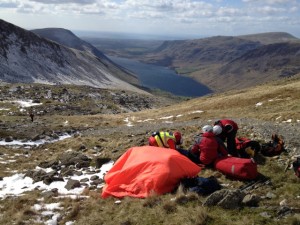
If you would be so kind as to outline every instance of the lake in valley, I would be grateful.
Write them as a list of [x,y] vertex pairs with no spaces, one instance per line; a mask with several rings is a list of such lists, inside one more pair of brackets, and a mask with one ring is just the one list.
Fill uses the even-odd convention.
[[202,84],[195,81],[194,79],[176,74],[176,72],[166,67],[148,64],[142,63],[138,61],[130,59],[109,56],[110,59],[119,65],[129,70],[138,76],[139,79],[142,86],[152,89],[159,89],[163,91],[169,92],[175,95],[190,97],[196,97],[203,96],[212,92],[209,88]]

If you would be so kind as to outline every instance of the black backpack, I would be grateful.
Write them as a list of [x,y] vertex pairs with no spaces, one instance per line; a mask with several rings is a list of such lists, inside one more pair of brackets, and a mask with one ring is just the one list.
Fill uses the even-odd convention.
[[208,195],[216,191],[221,189],[222,186],[219,183],[216,177],[212,176],[208,177],[209,178],[202,177],[186,178],[181,180],[181,184],[183,185],[184,189],[189,191],[197,193],[199,195]]
[[260,143],[254,140],[249,139],[244,137],[239,137],[235,139],[237,151],[239,156],[242,158],[254,158],[257,153],[261,150],[261,146]]
[[293,168],[296,176],[300,178],[300,157],[298,157],[294,163],[293,161]]

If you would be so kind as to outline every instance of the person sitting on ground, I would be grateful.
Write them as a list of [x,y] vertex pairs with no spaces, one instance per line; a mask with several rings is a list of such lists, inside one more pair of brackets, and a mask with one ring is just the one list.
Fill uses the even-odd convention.
[[237,123],[232,120],[228,119],[223,119],[216,121],[214,124],[213,131],[215,135],[221,139],[225,144],[226,141],[228,153],[233,156],[238,157],[238,154],[236,146],[236,140],[235,142],[237,132],[239,128],[238,127]]
[[189,149],[190,156],[193,156],[193,158],[189,157],[191,160],[198,164],[203,164],[207,166],[212,166],[215,160],[219,157],[227,156],[228,154],[226,147],[222,141],[218,138],[217,138],[213,132],[213,127],[210,125],[206,125],[202,128],[202,132],[195,142],[193,146]]
[[158,132],[154,132],[149,138],[149,145],[152,146],[168,148],[176,150],[180,148],[178,147],[183,143],[183,139],[181,133],[177,131],[173,132],[169,132],[157,131]]

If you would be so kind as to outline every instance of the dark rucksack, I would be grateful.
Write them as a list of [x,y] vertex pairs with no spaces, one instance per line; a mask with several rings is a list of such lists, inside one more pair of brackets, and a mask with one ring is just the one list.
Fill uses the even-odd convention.
[[184,189],[194,192],[195,192],[200,195],[208,195],[216,191],[221,189],[221,186],[218,181],[214,176],[211,176],[207,178],[202,177],[188,178],[183,179],[181,182],[182,186],[183,184]]
[[272,141],[271,141],[267,143],[262,145],[261,152],[264,156],[275,156],[280,154],[284,151],[285,151],[284,145],[284,141],[282,136],[277,134],[272,134]]
[[241,158],[254,158],[257,153],[261,150],[261,146],[259,142],[243,137],[239,137],[235,139],[236,143],[237,152]]
[[293,168],[296,176],[300,178],[300,157],[298,157],[294,163],[293,161]]

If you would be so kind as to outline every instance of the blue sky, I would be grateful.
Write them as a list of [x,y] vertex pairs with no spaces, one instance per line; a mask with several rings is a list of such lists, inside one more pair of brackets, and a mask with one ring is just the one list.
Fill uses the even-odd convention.
[[26,29],[31,29],[52,27],[56,27],[68,29],[72,31],[93,31],[127,33],[147,34],[150,35],[198,37],[221,35],[233,36],[267,32],[287,32],[299,38],[300,38],[300,0],[244,0],[238,1],[234,0],[230,1],[222,0],[202,1],[198,0],[0,0],[0,18],[6,21]]

